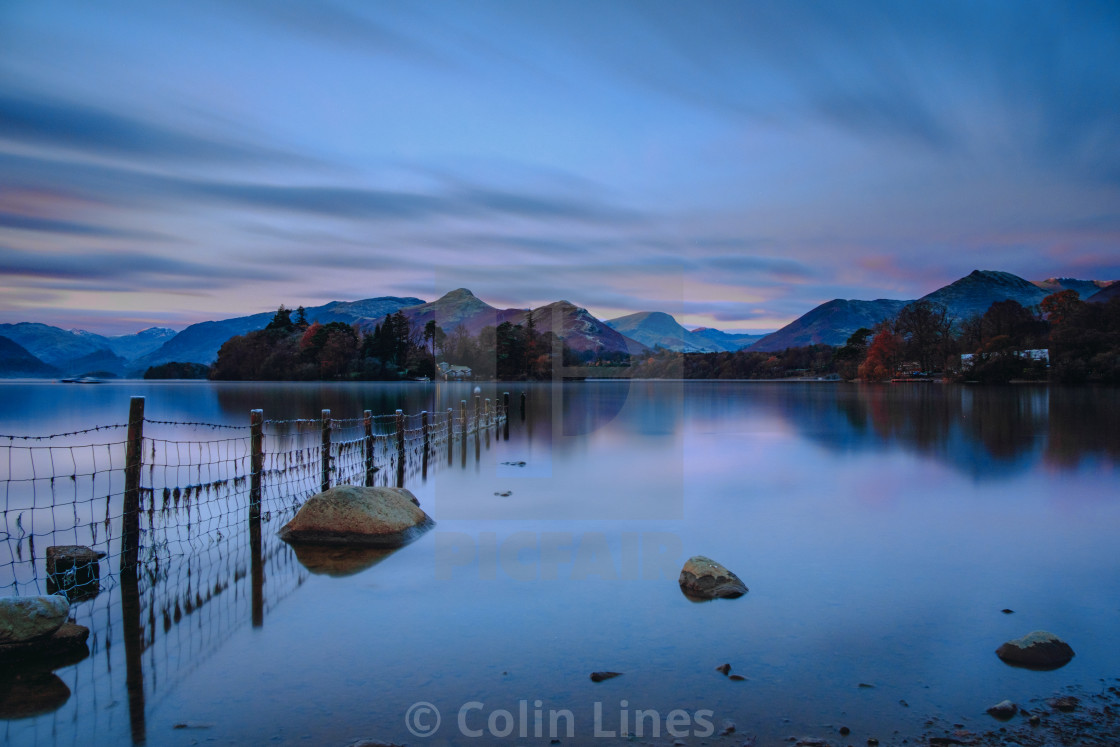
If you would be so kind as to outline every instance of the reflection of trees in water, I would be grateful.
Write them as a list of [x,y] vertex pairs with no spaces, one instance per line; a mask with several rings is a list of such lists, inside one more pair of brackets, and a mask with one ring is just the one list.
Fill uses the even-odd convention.
[[[788,415],[815,439],[841,450],[881,449],[891,444],[945,462],[979,479],[999,477],[1028,469],[1055,440],[1067,439],[1072,431],[1092,432],[1083,421],[1063,417],[1064,403],[1055,400],[1052,389],[1044,387],[964,387],[927,384],[844,386],[836,391],[834,406],[843,419],[832,428],[820,428],[820,419],[831,417],[821,410],[819,401],[811,414],[812,424],[795,408]],[[1115,404],[1101,409],[1116,412]]]
[[981,444],[994,459],[1013,460],[1030,452],[1039,452],[1050,431],[1049,389],[1045,387],[1001,387],[967,388],[961,390],[960,396],[964,418],[962,425],[970,442]]
[[561,412],[562,436],[579,436],[589,434],[605,426],[617,417],[627,402],[630,390],[629,381],[597,382],[591,385],[571,384],[564,386]]
[[1068,388],[1056,387],[1051,390],[1050,415],[1051,430],[1045,453],[1046,462],[1065,467],[1073,467],[1090,458],[1105,458],[1114,462],[1120,459],[1120,389],[1101,387],[1086,387]]

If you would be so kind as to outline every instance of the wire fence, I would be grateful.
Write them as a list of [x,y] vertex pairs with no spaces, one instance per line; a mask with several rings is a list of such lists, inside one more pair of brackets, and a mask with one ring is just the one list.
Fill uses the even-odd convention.
[[[129,550],[135,551],[142,578],[152,585],[165,578],[175,560],[201,555],[233,540],[256,512],[264,524],[288,519],[309,496],[335,484],[403,486],[410,476],[440,462],[454,440],[507,422],[508,394],[504,402],[464,401],[458,411],[379,415],[366,411],[361,418],[334,419],[327,410],[320,419],[260,420],[256,447],[252,422],[244,426],[131,418],[135,421],[46,436],[0,435],[0,490],[4,491],[0,518],[0,597],[62,592],[75,599],[116,585],[119,568],[130,565]],[[61,566],[49,548],[88,547],[100,556],[97,561]],[[137,474],[133,502],[129,501],[129,448]]]
[[[404,485],[440,464],[450,464],[457,441],[464,458],[470,433],[477,443],[495,427],[507,427],[508,394],[503,402],[476,399],[440,413],[374,415],[366,410],[360,418],[335,419],[325,409],[319,419],[267,420],[256,410],[244,426],[143,418],[143,398],[134,398],[128,422],[46,436],[0,435],[0,597],[61,593],[72,599],[71,619],[90,629],[90,657],[76,672],[91,711],[100,715],[97,700],[113,701],[122,669],[128,681],[131,725],[134,741],[143,741],[144,700],[158,700],[245,624],[260,625],[267,613],[305,581],[309,572],[276,533],[309,497],[330,485]],[[51,726],[33,720],[5,723],[5,742],[14,723],[33,731]],[[124,661],[110,642],[124,640]],[[120,718],[107,711],[96,720]]]

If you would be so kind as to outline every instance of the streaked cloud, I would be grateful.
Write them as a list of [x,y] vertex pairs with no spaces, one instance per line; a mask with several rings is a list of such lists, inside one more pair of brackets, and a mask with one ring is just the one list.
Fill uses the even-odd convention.
[[406,2],[212,0],[121,15],[99,5],[64,0],[60,7],[24,3],[6,17],[0,84],[0,284],[11,303],[0,308],[3,321],[87,316],[106,326],[113,310],[167,302],[169,308],[131,316],[199,320],[333,298],[409,293],[429,298],[464,284],[490,303],[520,307],[565,298],[603,315],[660,309],[737,328],[779,325],[832,298],[916,298],[975,269],[1003,269],[1033,279],[1049,276],[1120,277],[1120,146],[1120,5],[1108,3],[766,1],[685,5],[668,0],[420,5]]

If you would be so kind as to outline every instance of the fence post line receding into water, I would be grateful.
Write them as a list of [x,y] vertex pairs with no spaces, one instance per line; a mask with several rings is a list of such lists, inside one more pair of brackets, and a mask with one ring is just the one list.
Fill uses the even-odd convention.
[[331,434],[331,411],[328,409],[323,409],[321,415],[321,491],[327,491],[330,487]]
[[122,572],[134,569],[138,562],[140,513],[140,485],[145,397],[139,396],[131,396],[127,433],[125,472],[125,486],[123,502],[121,551],[120,568]]
[[367,409],[363,412],[364,424],[364,437],[363,442],[365,477],[365,486],[370,487],[374,486],[374,474],[373,439],[372,426],[373,416],[372,411]]
[[[50,480],[52,527],[22,535],[54,546],[82,542],[107,549],[118,587],[109,582],[100,588],[109,620],[120,614],[128,717],[133,745],[146,743],[146,693],[158,693],[156,671],[146,672],[147,661],[170,661],[161,651],[183,651],[182,662],[201,652],[192,646],[189,631],[209,631],[210,620],[221,630],[228,620],[241,625],[250,610],[253,628],[261,628],[266,613],[265,592],[272,606],[285,595],[277,593],[271,564],[266,575],[263,562],[300,561],[293,554],[276,555],[277,540],[262,531],[263,521],[283,519],[316,490],[314,419],[266,420],[262,409],[250,409],[248,424],[153,420],[147,425],[145,396],[132,396],[126,423],[114,418],[112,443],[87,443],[91,429],[48,436],[6,436],[5,440],[56,440],[40,445],[6,447],[28,451],[26,474],[13,473],[9,457],[0,484],[31,483],[28,493]],[[392,456],[388,434],[376,430],[373,411],[364,410],[365,453],[358,457],[354,420],[342,420],[340,447],[334,447],[331,409],[322,410],[320,491],[340,482],[359,482],[363,466],[367,482],[373,484],[374,460]],[[406,430],[403,410],[397,410],[398,484],[403,486],[404,468],[423,445],[421,476],[426,476],[439,448],[447,448],[447,468],[454,466],[455,408],[449,406],[441,423],[437,411],[419,411],[420,428]],[[2,581],[18,596],[31,586],[41,589],[47,579],[41,557],[17,549],[2,569],[13,577]],[[462,464],[467,468],[467,443],[470,426],[465,398],[459,405]],[[104,506],[85,530],[84,489],[94,496],[89,503]],[[494,426],[509,414],[487,402],[485,426]],[[225,601],[204,619],[197,612],[219,598]],[[97,628],[93,634],[114,642],[118,641],[112,629]],[[47,510],[43,498],[32,493],[32,511]],[[54,454],[63,448],[75,457],[59,465]],[[214,437],[199,436],[203,429],[230,429]],[[76,486],[57,491],[55,480],[69,480]],[[478,462],[481,433],[475,433],[475,458]],[[108,450],[108,464],[98,463],[101,449]],[[161,606],[164,620],[161,634],[156,622]],[[85,475],[85,453],[93,461]],[[246,533],[250,558],[244,562]],[[251,590],[251,610],[243,605]],[[104,526],[107,531],[99,540],[96,530]],[[379,415],[382,431],[389,417]],[[155,501],[162,490],[162,510]],[[74,526],[67,520],[73,506]],[[267,474],[270,491],[263,491]]]

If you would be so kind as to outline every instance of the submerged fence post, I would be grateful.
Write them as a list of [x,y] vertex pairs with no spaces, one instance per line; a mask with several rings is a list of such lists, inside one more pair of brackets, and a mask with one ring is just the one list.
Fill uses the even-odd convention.
[[489,427],[492,423],[491,414],[491,405],[490,398],[485,398],[484,408],[483,423],[485,427]]
[[374,486],[374,474],[373,441],[372,424],[373,418],[372,411],[367,409],[363,412],[364,426],[364,436],[363,443],[365,474],[365,486],[370,487]]
[[502,415],[503,437],[505,441],[509,441],[509,414],[510,396],[509,392],[503,392],[503,411]]
[[397,468],[396,472],[397,478],[396,486],[403,488],[404,484],[405,464],[406,457],[405,448],[405,421],[403,410],[397,409],[395,413],[396,421],[397,453]]
[[125,486],[123,504],[122,531],[120,568],[122,572],[130,571],[136,567],[138,559],[140,514],[140,485],[145,397],[135,396],[130,399],[130,409],[128,422],[125,467]]
[[454,422],[454,413],[453,408],[448,407],[447,410],[447,424],[446,447],[448,454],[448,466],[451,466],[453,458],[454,434],[453,426]]
[[423,439],[422,456],[422,479],[427,480],[428,463],[430,452],[430,434],[428,412],[423,410],[421,414]]
[[262,627],[264,615],[263,586],[264,581],[261,528],[261,511],[263,464],[263,409],[253,409],[250,414],[251,435],[250,439],[251,465],[249,507],[250,558],[251,566],[251,623],[254,628]]
[[474,394],[474,408],[473,413],[474,429],[478,432],[480,421],[481,399],[481,394]]
[[526,420],[525,419],[526,407],[526,393],[523,391],[520,396],[520,416],[522,421]]
[[327,409],[322,410],[321,433],[321,491],[327,491],[330,487],[331,436],[331,411]]
[[263,409],[253,409],[250,414],[250,427],[251,431],[250,446],[251,454],[250,458],[251,476],[249,502],[249,521],[259,521],[261,513],[263,458]]
[[461,400],[460,407],[461,435],[464,445],[465,443],[468,429],[467,412],[467,400]]

